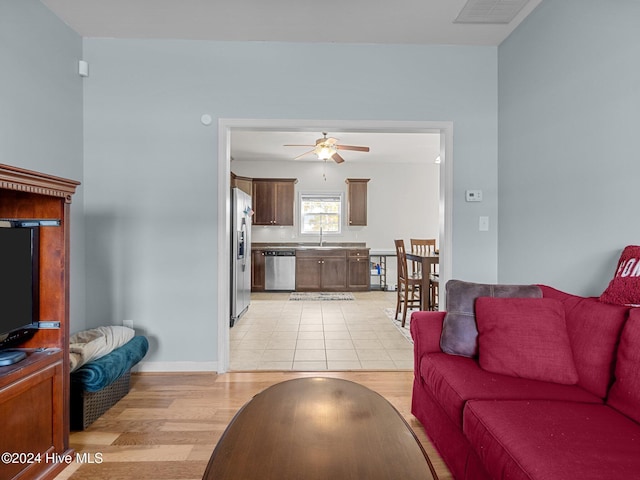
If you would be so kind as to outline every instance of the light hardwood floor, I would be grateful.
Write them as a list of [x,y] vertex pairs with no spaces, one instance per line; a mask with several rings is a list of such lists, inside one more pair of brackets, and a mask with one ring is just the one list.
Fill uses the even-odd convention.
[[197,480],[201,479],[215,445],[228,424],[239,409],[257,393],[274,384],[288,379],[312,376],[327,376],[355,381],[383,395],[403,416],[416,434],[432,462],[440,480],[451,480],[451,475],[427,438],[421,425],[410,413],[411,392],[413,371],[370,371],[324,372],[234,372],[221,375],[200,373],[182,373],[162,374],[144,373],[132,375],[132,387],[130,393],[84,431],[71,433],[71,446],[78,452],[91,454],[85,458],[102,459],[102,463],[84,464],[73,462],[55,480],[116,480],[120,479],[151,480]]

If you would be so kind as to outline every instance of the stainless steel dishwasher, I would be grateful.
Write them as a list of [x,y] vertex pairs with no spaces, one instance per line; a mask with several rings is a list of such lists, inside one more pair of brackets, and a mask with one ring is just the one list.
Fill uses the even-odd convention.
[[265,258],[265,290],[278,291],[276,290],[291,291],[295,291],[295,249],[288,250],[267,250],[264,252]]

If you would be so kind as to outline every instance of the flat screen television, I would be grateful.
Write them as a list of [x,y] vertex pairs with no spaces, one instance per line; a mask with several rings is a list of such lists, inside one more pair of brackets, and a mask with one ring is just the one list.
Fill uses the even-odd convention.
[[5,221],[0,221],[0,366],[6,366],[21,360],[27,356],[24,352],[9,350],[32,336],[37,331],[39,323],[39,226],[24,227],[19,222]]

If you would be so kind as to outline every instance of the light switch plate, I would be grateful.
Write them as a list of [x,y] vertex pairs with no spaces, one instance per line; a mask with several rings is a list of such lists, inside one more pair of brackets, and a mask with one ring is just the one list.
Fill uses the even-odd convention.
[[479,231],[488,231],[489,229],[489,217],[487,216],[480,216],[479,219]]

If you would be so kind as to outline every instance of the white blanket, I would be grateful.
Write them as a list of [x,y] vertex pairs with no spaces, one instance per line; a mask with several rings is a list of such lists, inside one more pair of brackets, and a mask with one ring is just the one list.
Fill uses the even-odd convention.
[[101,357],[107,354],[131,340],[135,336],[135,331],[127,327],[119,326],[103,326],[92,329],[83,331],[73,334],[70,338],[70,369],[73,371],[90,361]]

